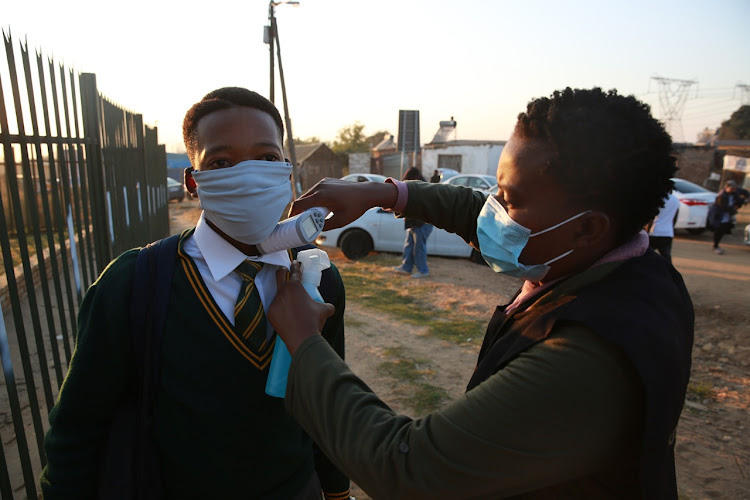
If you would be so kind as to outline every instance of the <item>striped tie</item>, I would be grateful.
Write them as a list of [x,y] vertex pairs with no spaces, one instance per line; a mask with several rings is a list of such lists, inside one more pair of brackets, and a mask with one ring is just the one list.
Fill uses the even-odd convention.
[[241,288],[235,306],[235,333],[256,352],[265,348],[267,327],[266,319],[260,297],[254,282],[255,277],[262,267],[263,263],[245,260],[235,269],[242,277]]

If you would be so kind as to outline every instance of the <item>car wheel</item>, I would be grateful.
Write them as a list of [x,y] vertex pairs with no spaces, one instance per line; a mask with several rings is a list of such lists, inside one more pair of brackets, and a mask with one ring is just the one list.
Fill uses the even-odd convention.
[[701,227],[703,228],[687,228],[686,230],[689,234],[698,235],[703,233],[706,229],[706,227]]
[[351,260],[358,260],[368,255],[373,248],[373,243],[371,238],[368,233],[360,229],[351,229],[342,235],[341,237],[339,246],[346,257]]
[[482,265],[488,265],[484,258],[482,256],[480,252],[475,249],[472,249],[472,251],[470,257],[469,257],[472,262]]

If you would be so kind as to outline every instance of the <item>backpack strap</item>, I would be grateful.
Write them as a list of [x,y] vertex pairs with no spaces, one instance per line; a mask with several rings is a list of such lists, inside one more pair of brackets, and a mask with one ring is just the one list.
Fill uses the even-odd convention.
[[161,352],[172,280],[175,266],[179,235],[174,235],[167,238],[153,242],[140,250],[137,260],[131,298],[130,321],[130,331],[133,342],[137,377],[137,388],[135,392],[136,414],[138,419],[134,463],[134,488],[137,498],[160,498],[158,464],[149,439],[149,432],[154,403],[159,383]]

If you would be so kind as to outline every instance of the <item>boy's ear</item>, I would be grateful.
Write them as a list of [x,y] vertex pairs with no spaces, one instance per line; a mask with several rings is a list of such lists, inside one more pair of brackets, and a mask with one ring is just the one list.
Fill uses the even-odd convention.
[[194,198],[198,198],[197,190],[197,186],[192,175],[193,170],[194,170],[192,166],[184,169],[184,184],[186,189],[190,195]]

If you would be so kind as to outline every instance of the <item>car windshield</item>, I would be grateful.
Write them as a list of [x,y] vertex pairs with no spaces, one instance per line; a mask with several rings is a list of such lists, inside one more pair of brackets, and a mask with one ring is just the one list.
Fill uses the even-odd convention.
[[169,177],[167,179],[167,184],[170,186],[181,186],[181,184],[177,181]]
[[674,186],[675,184],[674,190],[684,194],[691,193],[710,193],[713,192],[696,184],[681,179],[677,179],[673,178]]

